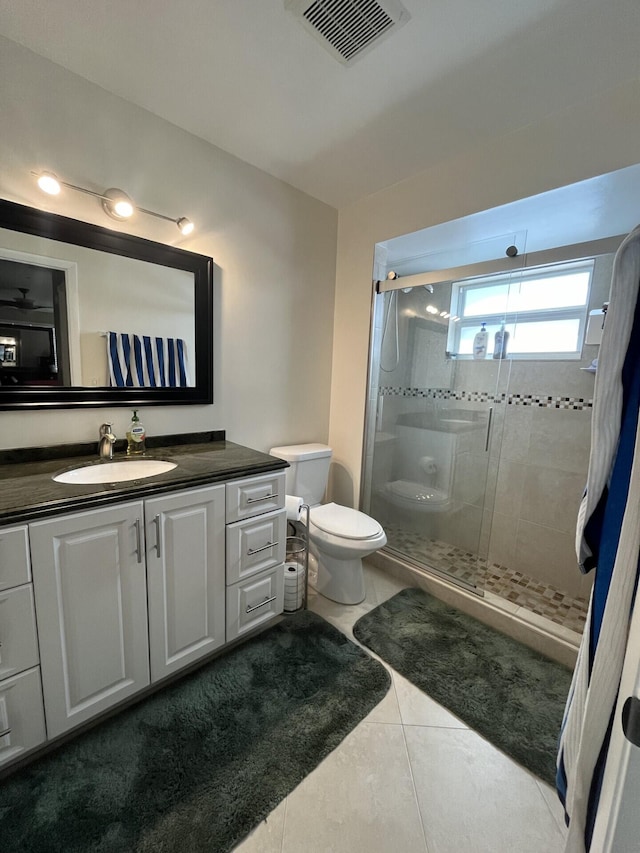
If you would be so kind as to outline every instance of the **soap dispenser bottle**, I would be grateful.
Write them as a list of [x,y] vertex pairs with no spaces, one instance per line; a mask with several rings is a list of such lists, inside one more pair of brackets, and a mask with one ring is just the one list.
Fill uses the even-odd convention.
[[493,357],[495,359],[505,359],[507,356],[507,350],[510,333],[506,331],[504,325],[502,325],[501,329],[495,333],[495,339]]
[[140,422],[137,414],[137,410],[134,410],[131,422],[126,434],[127,440],[127,455],[140,455],[145,453],[145,428]]
[[488,333],[486,330],[486,323],[482,322],[480,331],[475,335],[473,343],[473,359],[485,359],[487,353],[488,337]]

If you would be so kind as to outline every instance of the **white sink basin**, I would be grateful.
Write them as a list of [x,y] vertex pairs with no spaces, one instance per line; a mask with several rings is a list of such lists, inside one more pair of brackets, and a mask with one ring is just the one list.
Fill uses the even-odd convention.
[[137,459],[112,462],[94,463],[63,472],[53,477],[54,481],[62,483],[78,485],[123,482],[146,478],[170,471],[176,467],[176,463],[153,459]]

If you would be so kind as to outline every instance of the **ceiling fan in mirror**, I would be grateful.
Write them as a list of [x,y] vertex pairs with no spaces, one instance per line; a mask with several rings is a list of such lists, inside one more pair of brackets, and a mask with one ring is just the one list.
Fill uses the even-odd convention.
[[51,306],[40,305],[28,297],[29,292],[29,288],[16,288],[22,295],[8,300],[0,299],[0,305],[21,310],[33,310],[44,309],[51,310]]

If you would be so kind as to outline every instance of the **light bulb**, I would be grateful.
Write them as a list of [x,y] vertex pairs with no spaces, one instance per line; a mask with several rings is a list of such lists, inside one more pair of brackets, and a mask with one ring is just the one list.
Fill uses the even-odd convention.
[[187,218],[183,217],[178,219],[176,223],[178,227],[182,234],[186,236],[190,234],[194,231],[194,223]]
[[101,196],[103,209],[111,217],[117,220],[124,220],[131,217],[135,211],[135,207],[133,202],[126,193],[119,189],[114,188],[110,188]]
[[123,200],[116,201],[113,207],[116,214],[121,217],[126,218],[130,217],[133,213],[134,207],[129,201],[122,199]]
[[431,305],[427,305],[426,307],[426,311],[431,314],[439,314],[438,310],[435,306]]
[[37,179],[38,186],[45,192],[52,195],[56,195],[60,193],[61,187],[57,178],[53,173],[47,172],[42,172]]

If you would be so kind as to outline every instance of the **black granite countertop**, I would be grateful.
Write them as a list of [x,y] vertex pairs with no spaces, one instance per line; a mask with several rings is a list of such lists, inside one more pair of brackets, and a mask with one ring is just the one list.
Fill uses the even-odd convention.
[[[72,485],[55,482],[52,477],[62,471],[91,463],[99,465],[95,442],[89,445],[60,445],[53,447],[0,452],[0,524],[5,525],[27,522],[50,516],[168,492],[266,473],[288,467],[288,462],[226,440],[223,431],[217,432],[148,438],[145,458],[162,459],[176,463],[176,467],[168,472],[143,479],[124,482],[86,485]],[[126,443],[117,441],[112,461],[126,461]]]

